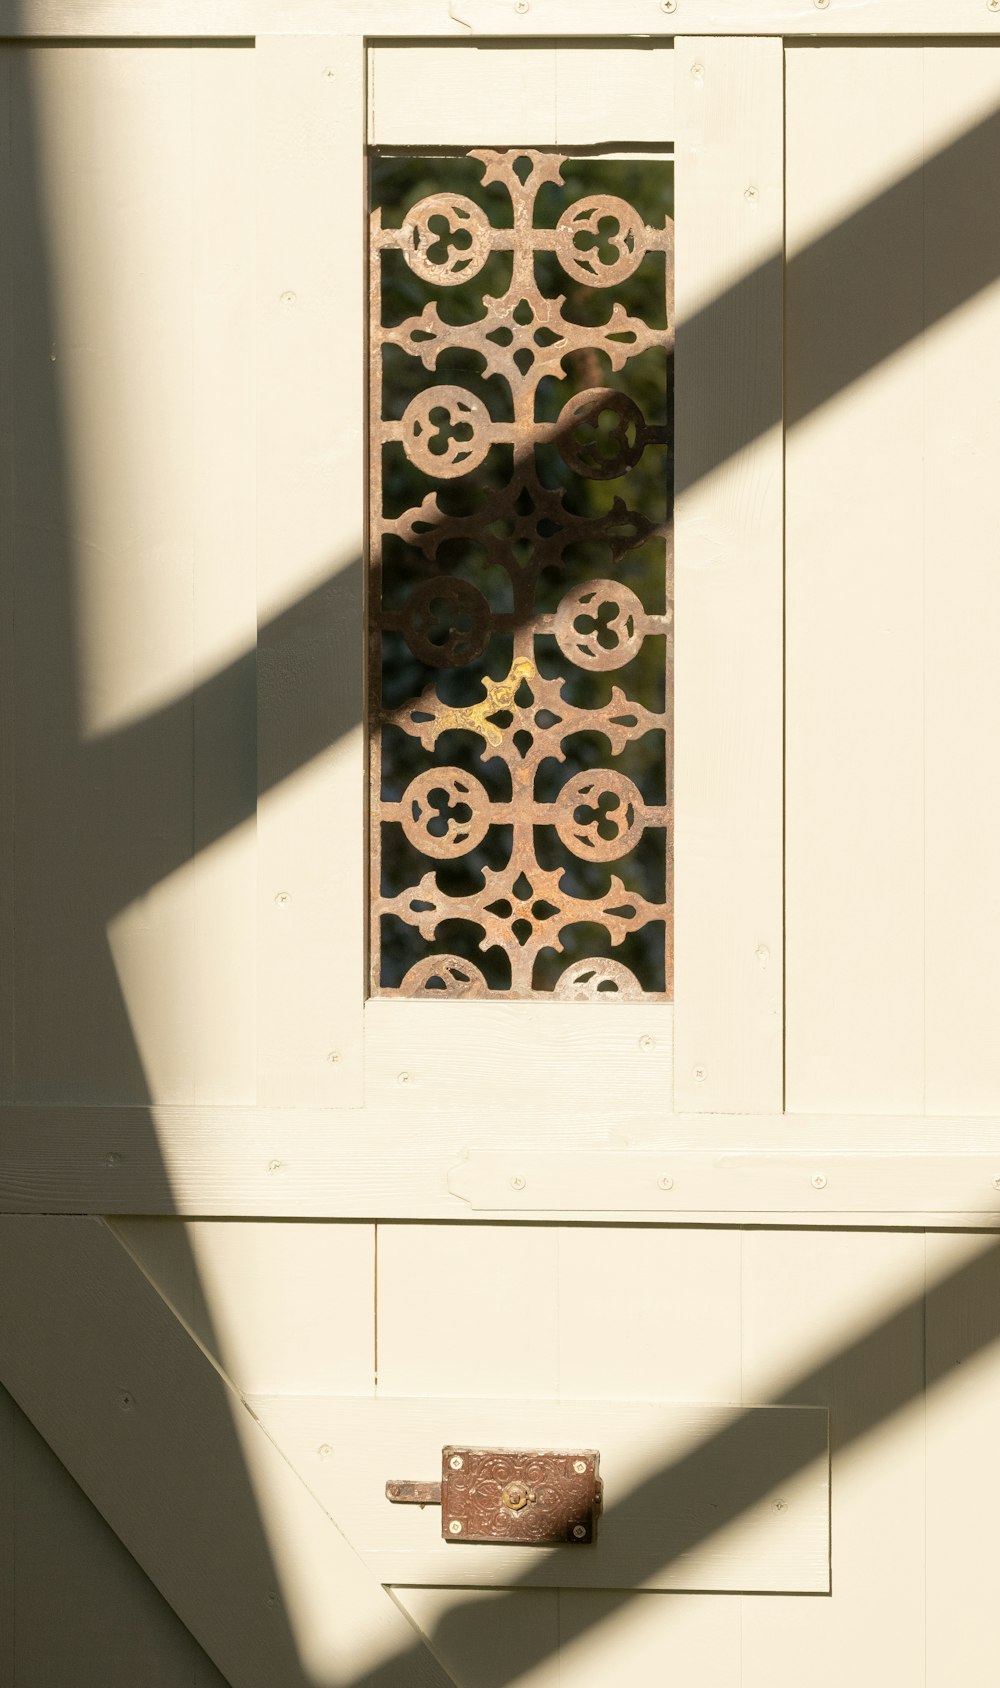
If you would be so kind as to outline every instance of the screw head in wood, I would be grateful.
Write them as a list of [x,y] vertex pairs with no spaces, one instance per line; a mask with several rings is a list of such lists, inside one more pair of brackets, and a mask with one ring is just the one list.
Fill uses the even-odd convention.
[[998,1175],[993,1178],[992,1182],[994,1189],[1000,1190],[1000,1175]]
[[677,0],[661,0],[661,9],[667,13],[674,13],[677,9]]
[[639,1038],[639,1045],[640,1049],[646,1052],[652,1050],[655,1046],[655,1039],[649,1035],[645,1035]]
[[818,1190],[824,1189],[827,1185],[827,1176],[821,1173],[817,1173],[813,1175],[811,1182],[814,1188]]
[[279,906],[285,906],[289,904],[291,900],[290,892],[285,891],[280,891],[275,895],[274,900],[275,904]]
[[461,1534],[463,1526],[459,1520],[452,1520],[449,1524],[449,1532],[453,1535]]
[[664,1191],[670,1191],[673,1187],[673,1178],[669,1175],[663,1174],[658,1179],[658,1188]]
[[511,1178],[510,1183],[512,1188],[517,1191],[523,1190],[526,1186],[526,1179],[520,1175],[516,1175]]
[[581,1475],[585,1474],[587,1470],[587,1464],[585,1460],[580,1459],[575,1461],[574,1462],[573,1469],[576,1474]]
[[586,1529],[583,1525],[579,1524],[573,1527],[573,1536],[577,1539],[583,1539],[586,1535]]
[[451,1470],[458,1471],[462,1469],[464,1463],[462,1457],[458,1455],[453,1455],[450,1459],[449,1463]]

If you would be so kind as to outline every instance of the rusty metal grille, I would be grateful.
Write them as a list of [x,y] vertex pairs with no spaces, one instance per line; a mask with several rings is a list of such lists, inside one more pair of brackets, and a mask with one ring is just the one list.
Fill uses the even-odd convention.
[[[552,152],[475,150],[462,158],[425,160],[409,177],[427,191],[385,221],[378,202],[371,214],[369,645],[372,990],[377,994],[616,1000],[672,994],[672,693],[671,414],[673,226],[663,193],[646,214],[606,186],[614,161],[572,160]],[[643,163],[643,191],[664,183],[666,164]],[[405,167],[390,163],[399,194],[408,185]]]

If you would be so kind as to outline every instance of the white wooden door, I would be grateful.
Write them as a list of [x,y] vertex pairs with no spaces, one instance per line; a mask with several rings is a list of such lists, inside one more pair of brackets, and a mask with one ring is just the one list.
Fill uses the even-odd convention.
[[[995,359],[1000,244],[989,211],[1000,152],[1000,62],[980,0],[800,7],[780,0],[628,2],[614,26],[555,0],[273,10],[234,0],[212,25],[186,6],[104,7],[88,28],[54,2],[2,10],[0,162],[3,512],[4,934],[0,1164],[1,1681],[17,1688],[114,1681],[482,1688],[670,1680],[713,1687],[845,1680],[992,1684],[992,1405],[997,1334],[1000,1069],[992,1017],[1000,909],[993,888],[996,591],[990,465],[1000,438]],[[676,190],[676,889],[674,1002],[405,1001],[366,989],[364,637],[365,155],[518,147],[669,157]],[[596,1548],[544,1550],[449,1545],[434,1514],[387,1504],[387,1477],[434,1477],[443,1444],[473,1438],[489,1445],[599,1447],[607,1495]]]

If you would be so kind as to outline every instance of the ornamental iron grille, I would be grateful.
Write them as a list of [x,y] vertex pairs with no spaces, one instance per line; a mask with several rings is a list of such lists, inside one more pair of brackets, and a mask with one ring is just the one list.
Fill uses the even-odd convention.
[[[672,988],[672,633],[671,418],[673,223],[666,211],[672,179],[665,160],[572,159],[549,152],[475,150],[459,158],[375,158],[372,171],[369,624],[372,990],[377,994],[614,1000],[670,996]],[[604,190],[611,181],[645,206]]]

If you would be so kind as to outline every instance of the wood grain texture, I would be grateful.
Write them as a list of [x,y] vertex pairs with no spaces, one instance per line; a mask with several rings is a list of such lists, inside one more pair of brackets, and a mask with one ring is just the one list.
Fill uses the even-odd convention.
[[[602,0],[536,0],[527,14],[516,14],[508,0],[343,0],[333,15],[325,0],[89,0],[85,23],[74,0],[1,0],[0,33],[12,36],[206,36],[217,37],[295,33],[366,32],[370,37],[448,36],[467,41],[471,32],[522,39],[540,35],[594,36],[674,35],[681,18],[651,10],[647,0],[620,0],[612,16]],[[828,10],[818,10],[811,0],[684,0],[683,29],[701,34],[798,36],[811,37],[890,35],[996,36],[996,19],[976,0],[851,0],[850,6],[834,0]]]
[[706,1231],[653,1227],[597,1228],[590,1226],[563,1226],[557,1231],[558,1385],[562,1398],[591,1396],[598,1380],[604,1397],[623,1400],[724,1401],[740,1398],[740,1236],[738,1230]]
[[457,1228],[438,1225],[406,1226],[382,1224],[378,1232],[378,1397],[422,1395],[548,1396],[557,1393],[559,1370],[556,1232],[547,1228],[524,1229],[490,1225]]
[[253,770],[241,747],[253,728],[252,686],[218,707],[224,688],[200,683],[252,643],[252,444],[246,409],[252,185],[242,164],[250,137],[251,55],[236,47],[201,53],[177,43],[163,49],[86,44],[64,50],[6,48],[5,283],[12,332],[3,386],[19,426],[2,444],[7,562],[4,628],[16,617],[16,660],[7,667],[9,755],[4,876],[13,925],[3,984],[15,996],[16,1050],[9,1049],[4,1085],[9,1096],[141,1101],[152,1088],[164,1100],[252,1101],[252,902],[245,838],[206,849],[253,807]]
[[366,1098],[371,1109],[404,1112],[411,1120],[450,1107],[464,1114],[473,1099],[488,1090],[491,1107],[514,1116],[523,1112],[528,1097],[532,1106],[550,1109],[553,1119],[566,1113],[613,1117],[623,1104],[654,1119],[668,1115],[671,1106],[673,1009],[670,1003],[596,1004],[517,1002],[410,1002],[372,998],[365,1006]]
[[402,1587],[392,1590],[397,1604],[406,1612],[457,1688],[506,1688],[513,1682],[536,1688],[558,1688],[561,1672],[560,1623],[561,1594],[558,1590],[498,1591]]
[[227,1688],[224,1679],[5,1390],[0,1390],[0,1417],[10,1432],[10,1455],[0,1508],[12,1527],[0,1574],[0,1583],[10,1582],[11,1604],[3,1626],[2,1679],[7,1688],[52,1688],[53,1684],[73,1683],[76,1688],[132,1688],[140,1681],[152,1688]]
[[[0,673],[0,1093],[9,1098],[14,1096],[14,931],[16,900],[14,869],[15,824],[13,803],[15,772],[14,703],[14,630],[15,540],[13,478],[13,433],[16,411],[14,375],[15,337],[14,327],[15,247],[11,240],[0,243],[0,488]],[[9,120],[0,129],[0,221],[7,230],[15,226],[15,181],[12,152],[15,123]],[[12,112],[13,88],[13,62],[10,50],[0,50],[0,98],[6,111]]]
[[201,1346],[214,1358],[241,1394],[291,1391],[363,1395],[374,1390],[374,1226],[354,1223],[191,1221],[164,1218],[119,1220],[113,1229]]
[[[722,1407],[708,1404],[490,1399],[468,1396],[360,1401],[253,1397],[253,1411],[380,1581],[393,1584],[538,1588],[545,1587],[826,1592],[829,1586],[827,1424],[825,1410]],[[598,1448],[605,1487],[605,1508],[596,1541],[585,1549],[457,1545],[442,1539],[440,1509],[391,1505],[383,1492],[388,1477],[436,1475],[442,1447],[452,1441],[479,1447]],[[333,1451],[323,1460],[314,1451],[325,1444]],[[498,1331],[508,1352],[512,1335]]]
[[673,70],[672,45],[644,42],[629,46],[601,47],[597,58],[592,48],[507,44],[431,46],[377,46],[370,50],[369,142],[380,146],[429,144],[470,146],[549,145],[591,145],[604,142],[663,143],[672,140]]
[[[248,50],[217,50],[191,53],[191,100],[195,166],[192,177],[192,364],[197,380],[192,422],[192,492],[195,520],[193,559],[193,866],[194,961],[183,983],[189,1006],[195,1102],[253,1102],[256,1098],[256,883],[254,806],[256,707],[253,652],[256,634],[255,315],[252,283],[257,234],[251,159],[255,126],[253,56]],[[211,691],[212,676],[236,659],[242,679],[223,711]],[[234,827],[235,815],[251,817]]]
[[806,1658],[811,1688],[839,1688],[859,1668],[865,1681],[922,1682],[924,1658],[923,1611],[924,1546],[923,1333],[924,1237],[762,1230],[744,1235],[742,1296],[744,1398],[826,1405],[831,1425],[831,1598],[824,1600],[746,1600],[742,1612],[742,1683],[748,1688],[798,1688]]
[[395,1657],[406,1659],[405,1682],[445,1688],[438,1666],[413,1644],[412,1631],[255,1421],[108,1228],[98,1220],[6,1219],[0,1222],[0,1317],[5,1385],[150,1578],[234,1688],[327,1682],[344,1686]]
[[254,53],[257,75],[259,226],[265,233],[259,257],[258,498],[258,891],[259,895],[258,1098],[263,1103],[297,1106],[360,1105],[363,1095],[364,866],[363,603],[362,575],[364,472],[364,61],[362,40],[289,37],[261,39]]
[[[358,1121],[354,1110],[153,1109],[155,1134],[146,1110],[56,1109],[0,1109],[0,1212],[359,1218],[470,1219],[476,1210],[448,1188],[448,1179],[477,1140],[510,1149],[512,1177],[527,1153],[558,1152],[567,1178],[573,1166],[563,1125],[545,1112],[496,1119],[483,1111],[473,1121],[450,1110],[421,1117],[418,1144],[396,1110],[365,1113],[365,1144],[349,1150],[342,1142]],[[648,1117],[620,1111],[611,1126],[601,1116],[577,1121],[573,1135],[573,1156],[613,1149],[622,1156],[620,1190],[637,1174],[626,1208],[586,1208],[589,1220],[610,1224],[642,1217],[664,1223],[762,1222],[907,1226],[1000,1225],[1000,1122],[993,1118],[926,1118],[688,1115],[673,1118],[668,1136],[651,1143]],[[705,1192],[705,1208],[690,1208],[657,1186],[654,1207],[642,1210],[654,1148],[656,1164],[684,1165]],[[834,1206],[834,1191],[849,1189],[851,1202],[868,1202],[868,1156],[883,1162],[887,1208]],[[561,1211],[514,1205],[523,1198],[512,1187],[506,1218],[559,1219]],[[823,1171],[829,1184],[818,1189],[811,1180]]]
[[[788,403],[791,420],[787,446],[787,808],[786,827],[787,1105],[797,1111],[919,1112],[923,1110],[924,964],[924,521],[920,488],[925,468],[923,351],[924,259],[922,192],[919,174],[837,255],[803,251],[818,233],[923,159],[923,55],[919,46],[841,47],[788,54]],[[840,393],[834,370],[864,362],[864,347],[882,344],[889,326],[912,343]],[[812,415],[813,388],[832,384],[834,398]],[[845,135],[831,131],[847,101],[853,115]]]
[[[170,986],[192,963],[192,918],[183,883],[150,885],[190,857],[192,806],[190,743],[192,524],[189,446],[191,415],[191,192],[190,53],[183,46],[122,56],[106,46],[86,45],[68,52],[10,50],[12,195],[10,237],[17,329],[13,386],[19,422],[7,471],[14,489],[16,652],[14,674],[16,919],[12,978],[16,997],[16,1094],[26,1099],[143,1100],[152,1076],[166,1099],[191,1100],[193,1078],[183,996]],[[114,755],[130,724],[180,696],[145,763]],[[157,220],[137,214],[152,196],[160,206]]]
[[[929,329],[924,346],[924,420],[926,476],[921,484],[925,545],[925,809],[926,999],[925,1102],[928,1112],[992,1112],[1000,1105],[1000,1043],[995,1034],[995,1005],[1000,995],[1000,908],[993,847],[998,823],[996,748],[1000,735],[1000,689],[997,684],[1000,596],[996,567],[996,506],[991,467],[1000,446],[1000,293],[992,283],[1000,274],[1000,234],[995,221],[978,213],[1000,170],[1000,56],[970,46],[924,49],[924,121],[931,134],[976,132],[963,149],[962,169],[926,171],[924,198],[924,280]],[[958,275],[982,286],[961,309],[952,309]]]
[[731,1598],[669,1593],[556,1590],[506,1591],[400,1588],[393,1593],[460,1688],[505,1688],[513,1680],[535,1688],[557,1688],[569,1678],[580,1688],[602,1688],[613,1679],[648,1684],[662,1679],[707,1688],[734,1688],[740,1672],[739,1603]]
[[[1000,1271],[995,1238],[944,1236],[927,1238],[926,1364],[928,1393],[926,1403],[927,1562],[926,1571],[926,1681],[929,1688],[940,1688],[959,1680],[969,1688],[986,1688],[995,1673],[993,1598],[990,1573],[995,1551],[992,1538],[1000,1491],[993,1449],[995,1435],[1000,1293]],[[948,1281],[960,1269],[961,1284]]]
[[779,43],[762,39],[732,42],[685,38],[675,51],[677,134],[676,197],[676,622],[676,871],[675,1107],[680,1111],[768,1112],[782,1105],[782,434],[783,54]]

